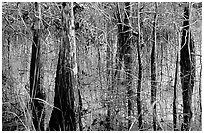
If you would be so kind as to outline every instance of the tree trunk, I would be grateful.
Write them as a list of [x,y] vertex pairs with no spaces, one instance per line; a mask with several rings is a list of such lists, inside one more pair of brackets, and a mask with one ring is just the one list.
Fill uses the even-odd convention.
[[[201,66],[200,71],[200,77],[199,90],[199,102],[200,112],[199,119],[201,130],[202,132],[202,94],[201,96],[202,92],[201,88],[202,86],[201,87],[202,81],[201,82],[202,79],[202,60],[200,56],[200,62]],[[201,47],[201,46],[200,45],[200,47]]]
[[116,13],[117,11],[116,16],[117,20],[118,34],[117,39],[118,39],[117,43],[117,47],[116,60],[116,70],[114,76],[116,79],[117,81],[120,77],[118,76],[120,76],[120,72],[122,65],[123,55],[122,51],[123,43],[123,29],[122,20],[120,12],[119,3],[117,3],[117,9]]
[[153,130],[155,131],[157,130],[156,125],[156,93],[157,89],[156,74],[157,70],[156,72],[156,29],[157,13],[157,3],[155,3],[155,10],[156,12],[154,16],[153,29],[152,37],[153,36],[152,42],[153,46],[152,45],[151,60],[151,103],[153,107]]
[[[33,37],[32,52],[31,57],[30,76],[30,91],[31,103],[32,117],[33,123],[35,130],[41,131],[39,130],[44,130],[44,119],[45,115],[44,108],[44,104],[38,99],[45,100],[45,95],[43,91],[41,79],[41,71],[42,65],[40,60],[41,56],[40,47],[40,43],[41,31],[40,22],[39,22],[36,17],[36,21],[34,21],[34,24],[32,29],[33,31]],[[40,6],[36,1],[35,4],[35,9],[37,13],[39,8],[39,15],[40,13]],[[41,17],[40,14],[39,17]]]
[[[112,81],[113,85],[112,84],[112,89],[116,89],[115,92],[116,90],[115,101],[115,105],[118,105],[118,102],[120,102],[118,95],[119,93],[117,85],[118,85],[118,82],[120,78],[120,71],[122,67],[123,59],[122,49],[123,43],[123,28],[121,15],[119,3],[117,3],[116,10],[117,27],[118,32],[117,39],[117,47],[115,63],[115,70],[116,71],[112,72],[113,74],[112,78],[113,77]],[[118,123],[120,122],[116,121],[116,125],[120,124]],[[118,110],[120,113],[120,108]],[[122,122],[121,126],[123,124]],[[116,86],[115,88],[113,87]],[[116,127],[117,129],[117,126]]]
[[138,73],[138,77],[137,92],[137,103],[138,119],[138,126],[139,130],[142,129],[142,118],[141,105],[141,101],[140,96],[141,92],[141,88],[142,72],[142,66],[140,54],[140,45],[139,47],[140,43],[140,34],[141,36],[140,31],[140,12],[139,14],[140,10],[140,3],[138,3],[138,33],[139,35],[137,45],[138,62],[139,69]]
[[132,38],[130,30],[131,30],[130,27],[131,8],[130,2],[125,2],[125,10],[124,29],[123,33],[124,32],[123,36],[124,42],[122,49],[124,50],[124,63],[125,69],[124,67],[126,74],[127,89],[128,109],[128,130],[131,126],[131,118],[132,106],[131,97],[133,92],[132,91],[132,79],[133,81],[132,74],[132,46],[131,48],[132,42]]
[[183,23],[182,37],[180,54],[181,54],[180,60],[181,70],[181,81],[182,87],[183,93],[182,91],[183,99],[183,123],[181,129],[182,130],[188,131],[190,128],[190,124],[192,116],[191,106],[192,100],[192,96],[194,84],[195,70],[194,48],[193,39],[192,41],[189,25],[190,14],[189,9],[189,4],[187,4],[184,8],[184,17],[185,19]]
[[111,113],[111,101],[110,103],[112,92],[112,84],[111,86],[112,80],[111,82],[112,78],[111,75],[112,77],[111,71],[113,70],[109,69],[112,67],[112,62],[111,64],[112,58],[111,53],[111,49],[110,45],[113,45],[111,44],[110,44],[108,32],[109,26],[109,24],[107,24],[106,40],[107,48],[106,58],[107,62],[106,66],[107,68],[107,89],[108,87],[107,99],[108,103],[107,104],[107,131],[110,131],[110,127]]
[[173,105],[173,125],[174,131],[175,131],[179,130],[177,128],[177,111],[176,106],[177,92],[177,80],[178,66],[178,54],[177,52],[176,66],[175,74],[174,89]]
[[59,57],[58,62],[56,75],[55,86],[54,108],[53,109],[50,120],[49,125],[50,130],[63,131],[72,131],[76,130],[75,114],[74,105],[74,84],[75,74],[77,73],[76,56],[76,51],[75,36],[73,31],[74,29],[73,21],[74,17],[73,10],[73,3],[71,3],[71,11],[69,10],[70,8],[67,4],[68,3],[63,2],[62,5],[62,22],[63,28],[62,43],[60,47]]
[[[10,35],[7,39],[7,43],[8,43],[7,47],[8,53],[7,51],[8,57],[8,72],[10,73]],[[10,75],[11,74],[9,74],[9,75]]]
[[80,90],[78,89],[79,103],[78,112],[79,112],[78,116],[79,115],[78,119],[79,117],[79,130],[82,131],[83,129],[82,120],[81,122],[82,110],[82,98],[81,97]]
[[128,130],[131,126],[131,115],[132,107],[131,98],[132,92],[131,88],[132,84],[132,53],[131,42],[130,21],[131,9],[130,2],[125,2],[125,14],[124,23],[123,25],[119,6],[119,2],[117,5],[117,12],[116,14],[118,30],[118,41],[117,52],[116,59],[117,57],[116,64],[116,72],[114,76],[117,78],[119,78],[119,71],[117,71],[121,69],[121,67],[124,59],[124,64],[125,68],[124,68],[126,75],[127,90],[128,108]]

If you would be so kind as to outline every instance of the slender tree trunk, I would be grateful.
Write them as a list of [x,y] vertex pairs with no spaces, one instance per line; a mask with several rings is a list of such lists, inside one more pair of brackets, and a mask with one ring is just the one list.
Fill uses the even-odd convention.
[[[81,95],[81,91],[79,90],[82,90],[82,86],[80,80],[80,75],[85,73],[83,71],[83,69],[81,72],[79,65],[78,67],[78,73],[79,73],[81,74],[77,74],[76,83],[77,83],[76,86],[78,88],[76,88],[78,91],[78,118],[79,130],[82,131],[83,131],[83,126],[81,118],[82,118],[82,112],[83,104]],[[77,57],[79,57],[79,52],[77,52]],[[77,60],[77,64],[79,64],[79,60]],[[77,51],[79,50],[78,48]]]
[[98,69],[98,73],[100,85],[100,88],[102,91],[103,87],[102,80],[101,67],[101,55],[99,43],[97,45],[98,59],[98,63],[97,67]]
[[78,116],[79,114],[78,118],[79,116],[79,130],[82,131],[83,129],[82,120],[81,122],[82,111],[81,113],[82,109],[82,100],[79,88],[78,90],[79,102],[78,112],[79,112]]
[[152,48],[151,57],[151,103],[153,107],[153,130],[155,131],[157,130],[156,125],[156,102],[155,104],[156,100],[156,93],[157,89],[156,74],[157,70],[156,69],[156,29],[157,13],[157,3],[155,3],[155,10],[156,12],[154,16],[153,29],[153,34],[152,32],[153,39],[152,44],[153,44]]
[[131,8],[130,2],[125,2],[125,10],[124,29],[123,33],[124,32],[123,36],[124,42],[123,46],[124,54],[124,63],[126,75],[127,86],[127,90],[128,108],[128,130],[131,126],[131,118],[132,106],[131,97],[133,92],[132,91],[132,79],[133,81],[132,74],[132,45],[131,47],[132,43],[131,29],[130,26]]
[[106,32],[107,30],[106,37],[107,51],[106,55],[107,65],[106,63],[107,71],[107,85],[108,89],[107,98],[108,103],[107,104],[107,131],[110,131],[110,127],[111,113],[111,101],[110,103],[112,93],[112,89],[111,89],[112,87],[111,82],[112,84],[112,79],[111,75],[112,76],[111,72],[112,70],[110,69],[112,65],[111,60],[112,62],[112,58],[110,49],[110,45],[113,45],[111,44],[110,44],[108,32],[109,26],[109,24],[107,24],[107,28]]
[[59,130],[66,131],[71,131],[76,130],[75,114],[74,105],[74,83],[75,75],[77,74],[76,55],[76,47],[74,31],[74,26],[73,24],[74,20],[73,7],[73,2],[69,8],[68,3],[63,2],[62,5],[62,22],[63,28],[62,43],[60,47],[59,57],[58,62],[56,75],[55,86],[54,108],[53,109],[50,120],[49,125],[50,130],[54,130],[59,131]]
[[[202,94],[201,96],[202,92],[201,89],[202,85],[201,87],[202,80],[201,82],[202,78],[202,60],[200,56],[200,62],[201,66],[200,71],[200,77],[199,90],[199,99],[200,113],[200,119],[199,120],[201,129],[202,131]],[[200,45],[200,47],[201,47],[201,46]]]
[[[31,106],[33,123],[35,130],[41,131],[39,130],[44,130],[44,120],[45,114],[44,109],[44,105],[40,99],[43,100],[45,100],[45,95],[43,91],[41,79],[41,69],[42,65],[40,60],[41,56],[40,48],[40,44],[41,30],[40,23],[37,19],[34,23],[32,30],[33,30],[33,37],[32,52],[31,57],[30,76],[30,88]],[[40,14],[40,4],[36,2],[35,3],[35,10],[37,13],[39,8],[39,13]],[[39,19],[41,16],[39,15]]]
[[138,3],[138,29],[139,35],[137,45],[138,62],[139,69],[138,73],[138,77],[137,92],[137,103],[138,119],[138,126],[139,130],[142,129],[142,119],[141,104],[141,99],[140,97],[141,93],[141,89],[142,73],[142,66],[140,54],[140,45],[139,47],[140,43],[140,34],[141,36],[140,31],[140,3]]
[[[7,51],[8,57],[8,72],[10,73],[10,35],[7,39],[7,47],[8,53]],[[11,74],[9,74],[9,75],[10,75]]]
[[110,48],[108,48],[110,46],[107,46],[107,84],[108,89],[107,100],[108,101],[107,106],[107,131],[110,131],[110,121],[111,117],[110,119],[111,115],[111,103],[110,105],[111,96],[112,92],[111,94],[111,79],[110,75],[111,77],[110,64],[110,60],[111,62],[110,57]]
[[[161,44],[161,58],[160,62],[161,66],[160,77],[161,75],[160,84],[160,88],[159,86],[160,90],[159,89],[160,93],[159,91],[160,96],[160,100],[162,100],[162,85],[163,81],[162,83],[163,77],[163,44]],[[161,115],[162,115],[163,118],[163,110]]]
[[189,20],[190,19],[189,2],[184,8],[184,17],[185,19],[183,23],[182,37],[180,55],[181,55],[180,59],[181,71],[181,81],[183,93],[182,92],[183,98],[183,123],[181,129],[182,130],[188,131],[190,129],[190,125],[192,116],[191,106],[192,100],[192,96],[194,84],[195,70],[194,48],[193,40],[192,40],[190,31]]
[[[123,28],[121,15],[119,2],[118,4],[117,2],[116,11],[117,27],[118,28],[117,43],[117,47],[115,63],[115,71],[113,73],[113,87],[112,87],[114,90],[114,85],[116,86],[115,89],[116,93],[115,98],[115,105],[118,105],[119,100],[118,91],[118,87],[117,87],[119,79],[120,79],[120,71],[122,67],[123,59],[122,49],[123,47]],[[116,121],[116,128],[119,123],[120,122]],[[120,109],[119,107],[119,111],[120,113]]]
[[173,125],[174,131],[175,131],[179,130],[177,128],[177,110],[176,106],[177,94],[177,80],[178,66],[178,54],[177,52],[176,66],[175,74],[174,89],[173,105]]
[[118,38],[117,46],[116,61],[116,70],[114,76],[116,79],[117,80],[119,79],[121,67],[122,67],[123,55],[122,50],[124,41],[123,40],[123,28],[121,15],[119,5],[119,3],[117,3],[117,12],[116,10],[117,14],[116,12],[117,23],[118,31],[118,35],[117,40]]

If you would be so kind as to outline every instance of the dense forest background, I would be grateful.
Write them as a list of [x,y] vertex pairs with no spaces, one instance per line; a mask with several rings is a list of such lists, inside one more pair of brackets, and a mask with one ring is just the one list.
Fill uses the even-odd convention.
[[71,2],[2,2],[2,130],[10,131],[13,130],[53,130],[102,131],[123,131],[172,130],[176,131],[181,130],[194,130],[198,131],[202,130],[201,74],[202,70],[201,50],[202,38],[202,2],[167,2],[90,2]]

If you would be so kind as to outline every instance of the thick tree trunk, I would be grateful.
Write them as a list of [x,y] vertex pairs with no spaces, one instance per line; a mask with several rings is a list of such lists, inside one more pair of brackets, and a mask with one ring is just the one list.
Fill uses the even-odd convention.
[[[35,130],[41,131],[39,130],[44,130],[44,119],[45,115],[44,108],[44,104],[38,99],[45,100],[45,95],[43,91],[41,80],[41,69],[42,65],[40,59],[41,54],[40,49],[40,40],[41,32],[40,25],[38,21],[35,21],[33,27],[33,37],[32,52],[31,57],[30,76],[30,88],[31,106],[33,123]],[[37,13],[38,11],[39,5],[36,1],[35,5],[35,9]]]
[[157,13],[157,3],[155,3],[155,8],[156,12],[154,16],[153,28],[153,32],[152,34],[153,38],[152,43],[153,44],[151,54],[151,103],[153,107],[153,130],[155,131],[157,130],[156,121],[156,95],[157,88],[156,75],[156,71],[157,73],[156,68],[156,29]]
[[59,130],[66,131],[71,131],[76,130],[75,114],[74,105],[74,81],[77,70],[74,70],[77,68],[76,63],[76,48],[74,38],[73,32],[74,28],[72,18],[73,20],[73,3],[71,3],[71,10],[70,12],[70,8],[67,4],[67,3],[63,2],[62,5],[63,9],[62,10],[62,20],[63,28],[62,43],[60,49],[58,62],[56,75],[55,88],[54,107],[51,116],[49,124],[49,129],[52,130],[61,131]]
[[174,131],[175,131],[179,130],[177,128],[177,110],[176,106],[177,94],[177,80],[178,66],[178,52],[177,54],[176,67],[175,74],[174,89],[173,104],[173,125]]
[[116,16],[118,23],[117,22],[118,30],[118,42],[117,51],[116,70],[117,68],[115,75],[116,78],[119,78],[119,71],[117,70],[120,70],[123,62],[124,60],[124,67],[126,75],[127,90],[128,110],[128,130],[131,126],[131,119],[132,105],[131,101],[132,89],[132,54],[131,41],[132,43],[130,36],[131,38],[130,25],[130,21],[131,9],[130,2],[125,2],[125,13],[124,11],[125,16],[124,20],[124,24],[122,23],[121,12],[120,14],[119,2],[117,5],[117,12]]
[[192,41],[189,25],[190,14],[189,9],[189,4],[187,4],[184,8],[184,17],[185,19],[183,23],[182,37],[180,54],[181,76],[181,81],[183,93],[182,92],[183,98],[183,122],[181,130],[183,130],[188,131],[190,128],[190,124],[192,116],[191,106],[192,100],[192,96],[194,84],[195,70],[194,48],[193,39]]

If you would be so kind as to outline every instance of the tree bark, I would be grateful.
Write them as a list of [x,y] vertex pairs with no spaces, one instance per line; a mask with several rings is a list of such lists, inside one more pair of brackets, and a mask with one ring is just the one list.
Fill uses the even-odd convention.
[[112,67],[112,62],[111,47],[112,46],[109,46],[113,44],[110,44],[109,37],[108,32],[109,27],[110,27],[108,23],[107,25],[106,39],[107,49],[106,57],[107,63],[106,65],[107,69],[107,89],[108,87],[107,99],[108,103],[107,104],[107,120],[106,118],[107,122],[107,131],[110,131],[110,128],[111,124],[110,126],[111,116],[111,104],[110,100],[111,102],[112,88],[112,84],[111,86],[112,80],[112,76],[111,71],[113,70],[109,69]]
[[[42,65],[40,60],[41,56],[40,47],[40,43],[41,31],[40,22],[39,22],[36,17],[32,28],[33,32],[33,37],[32,52],[31,56],[30,75],[30,95],[31,99],[30,104],[31,102],[32,117],[34,128],[39,131],[42,130],[43,132],[44,128],[44,119],[45,115],[44,108],[44,104],[38,99],[45,100],[45,95],[43,91],[41,79],[41,71]],[[39,8],[39,15],[40,13],[40,4],[36,2],[35,3],[35,10],[37,13]],[[41,17],[40,14],[39,17]]]
[[174,131],[175,131],[179,130],[177,128],[177,110],[176,106],[177,94],[177,80],[178,66],[178,54],[177,52],[176,66],[175,74],[174,89],[173,105],[173,125]]
[[[122,67],[123,59],[122,49],[123,43],[123,30],[122,19],[120,10],[120,6],[119,3],[117,3],[116,10],[117,27],[118,32],[117,37],[117,47],[115,63],[115,71],[112,71],[113,77],[112,75],[113,79],[112,84],[113,84],[112,87],[113,89],[115,88],[113,87],[118,85],[118,82],[120,78],[120,71]],[[119,95],[118,87],[115,87],[116,91],[115,100],[115,105],[117,105],[119,101],[119,98],[118,93]],[[116,125],[120,124],[118,123],[120,122],[116,121]],[[120,113],[120,108],[118,110]],[[118,126],[114,127],[117,128],[117,127]]]
[[116,61],[116,71],[114,76],[117,78],[119,78],[119,73],[117,70],[120,70],[124,59],[124,68],[126,75],[127,90],[128,112],[128,130],[131,126],[131,118],[132,105],[131,101],[132,89],[132,59],[131,36],[130,20],[131,10],[130,2],[125,2],[125,9],[124,16],[125,16],[124,20],[124,24],[123,25],[119,6],[119,2],[117,5],[117,12],[116,14],[118,30],[118,40],[117,53],[116,57],[118,58]]
[[138,126],[139,130],[142,129],[142,119],[141,104],[141,99],[140,97],[141,93],[141,89],[142,73],[142,66],[140,54],[140,45],[139,47],[140,43],[140,34],[141,36],[140,31],[140,4],[138,1],[138,35],[139,33],[138,42],[135,44],[137,44],[137,48],[138,60],[139,71],[138,72],[138,79],[137,84],[138,82],[137,87],[137,103],[138,119]]
[[201,66],[200,71],[200,77],[199,90],[199,103],[200,111],[199,120],[201,129],[202,131],[202,94],[201,96],[202,92],[201,88],[202,86],[201,87],[202,81],[201,82],[202,79],[202,60],[200,56],[200,62]]
[[10,74],[10,35],[7,39],[7,47],[8,53],[7,51],[8,57],[7,56],[8,59],[8,71]]
[[194,84],[195,70],[194,48],[193,40],[192,40],[190,31],[189,20],[190,19],[189,2],[184,8],[184,17],[185,19],[183,23],[182,35],[181,46],[180,55],[181,55],[180,59],[181,71],[181,81],[182,87],[183,93],[182,91],[183,99],[183,123],[181,129],[182,130],[188,131],[190,128],[190,124],[192,116],[191,106],[192,100],[192,96]]
[[132,74],[132,43],[131,29],[130,26],[131,8],[130,2],[125,2],[125,15],[124,24],[123,35],[124,43],[122,48],[123,50],[124,58],[124,62],[126,77],[127,85],[127,89],[128,109],[128,130],[131,126],[131,118],[132,106],[131,97],[133,92],[132,91],[132,79],[133,81]]
[[78,90],[79,101],[79,105],[78,109],[79,115],[78,113],[79,117],[78,116],[79,120],[79,130],[82,131],[83,131],[83,127],[81,119],[82,113],[82,100],[79,88]]
[[74,19],[73,8],[73,3],[71,3],[71,12],[70,10],[70,6],[69,8],[68,3],[63,2],[62,5],[62,22],[63,28],[62,43],[60,47],[59,57],[58,62],[56,76],[55,84],[55,88],[54,107],[51,116],[49,124],[49,129],[52,130],[61,131],[59,130],[66,131],[72,131],[76,130],[75,114],[74,105],[74,88],[75,74],[77,73],[76,56],[76,48],[74,32],[71,30],[74,30],[73,19]]
[[116,70],[114,76],[116,79],[117,80],[121,77],[119,77],[120,75],[120,71],[122,66],[123,56],[122,50],[123,44],[124,43],[123,40],[123,28],[121,15],[119,5],[119,3],[117,3],[116,16],[117,20],[118,34],[117,39],[118,39],[117,43],[117,47],[116,60]]
[[154,16],[153,29],[152,37],[153,35],[152,43],[153,47],[152,45],[151,58],[151,103],[153,107],[153,130],[155,131],[157,130],[156,121],[156,95],[157,88],[156,75],[157,70],[156,69],[156,29],[157,13],[157,3],[155,3],[155,10],[156,12]]

